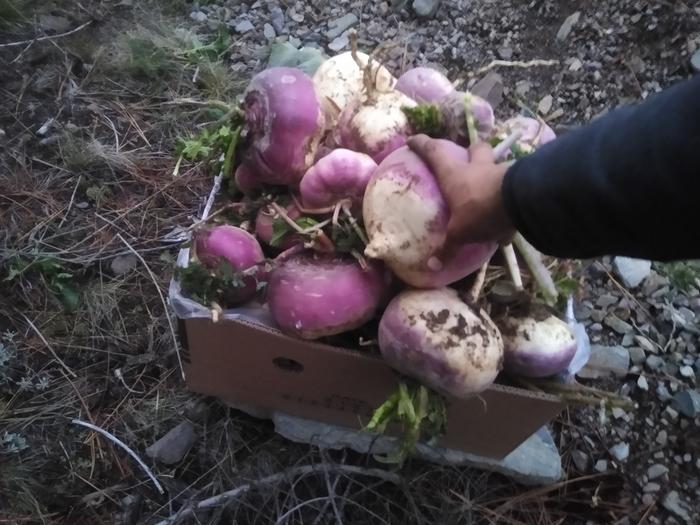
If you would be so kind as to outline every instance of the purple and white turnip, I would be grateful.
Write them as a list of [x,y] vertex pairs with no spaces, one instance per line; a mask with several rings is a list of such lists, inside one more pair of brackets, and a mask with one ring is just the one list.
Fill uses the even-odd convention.
[[441,73],[429,67],[416,67],[407,71],[398,78],[395,89],[403,93],[415,101],[420,104],[437,102],[455,91],[451,82]]
[[393,368],[405,375],[413,378],[441,393],[458,398],[466,398],[484,391],[493,383],[502,367],[503,359],[503,342],[496,326],[484,312],[474,310],[460,299],[456,291],[449,288],[441,288],[432,290],[409,290],[402,292],[391,301],[385,310],[380,321],[378,334],[380,351],[385,361]]

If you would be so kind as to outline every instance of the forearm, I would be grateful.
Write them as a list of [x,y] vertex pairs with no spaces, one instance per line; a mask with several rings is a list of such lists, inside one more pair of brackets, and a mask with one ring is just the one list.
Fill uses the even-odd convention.
[[535,246],[544,253],[559,257],[582,258],[613,254],[662,260],[700,258],[700,237],[698,233],[700,189],[700,76],[676,86],[638,106],[621,108],[584,127],[571,132],[546,145],[533,154],[518,161],[508,170],[504,178],[502,193],[505,208],[514,226]]

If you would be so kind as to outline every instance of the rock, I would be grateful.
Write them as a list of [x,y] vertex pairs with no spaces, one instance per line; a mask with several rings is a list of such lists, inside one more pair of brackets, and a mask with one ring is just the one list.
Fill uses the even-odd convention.
[[[542,428],[529,438],[502,460],[496,460],[445,448],[419,444],[416,449],[417,456],[424,460],[440,464],[459,466],[467,466],[478,469],[498,472],[524,485],[546,485],[560,480],[562,475],[561,460],[554,441],[546,428]],[[276,431],[284,437],[292,441],[311,444],[323,448],[339,450],[347,447],[360,453],[384,454],[397,448],[398,442],[395,438],[384,436],[378,437],[366,432],[362,432],[278,413],[274,413],[272,417]]]
[[349,45],[349,36],[346,32],[329,43],[328,46],[332,51],[338,52],[345,48]]
[[655,464],[648,468],[647,472],[647,476],[651,481],[665,475],[669,471],[667,467],[661,464]]
[[513,49],[509,47],[503,47],[498,50],[498,54],[501,59],[504,60],[508,61],[512,59],[513,55]]
[[691,67],[694,73],[696,74],[700,73],[700,50],[698,50],[692,55],[691,60]]
[[661,447],[665,447],[668,441],[668,435],[666,430],[662,430],[657,433],[656,441]]
[[659,484],[653,482],[649,482],[642,489],[644,493],[651,493],[658,492],[661,488]]
[[597,461],[594,467],[594,470],[601,473],[606,472],[608,469],[608,461],[606,460],[602,460],[602,459]]
[[118,256],[113,258],[110,264],[110,268],[115,275],[122,275],[127,273],[137,267],[138,260],[136,256],[131,254],[126,254],[128,255]]
[[657,386],[657,395],[661,401],[667,401],[671,399],[672,399],[672,397],[665,384],[662,383]]
[[692,367],[687,365],[681,367],[679,371],[680,375],[685,378],[690,378],[695,377],[695,373]]
[[619,302],[619,297],[611,294],[605,294],[600,296],[596,302],[596,305],[601,308],[605,309]]
[[684,390],[676,393],[673,397],[672,406],[680,413],[689,418],[696,418],[700,413],[700,392],[697,390]]
[[281,8],[277,5],[272,4],[269,8],[270,17],[270,21],[277,35],[278,34],[283,34],[285,30],[285,17],[284,13]]
[[633,326],[620,318],[613,314],[609,314],[604,320],[604,324],[619,334],[624,335],[633,331]]
[[631,361],[636,365],[639,365],[645,362],[646,356],[643,349],[639,347],[631,347],[627,350],[629,351]]
[[332,40],[336,38],[359,22],[358,17],[353,13],[349,13],[339,18],[328,22],[329,29],[326,33],[327,39]]
[[616,419],[628,419],[627,414],[622,408],[618,407],[613,407],[612,412],[613,417]]
[[425,17],[429,17],[434,15],[440,3],[440,0],[414,0],[412,4],[413,9],[418,16]]
[[644,391],[648,391],[649,387],[647,379],[642,375],[640,375],[637,381],[637,387]]
[[646,366],[651,370],[659,370],[664,364],[664,359],[656,355],[647,356],[647,358],[645,362]]
[[137,525],[142,508],[143,498],[142,494],[130,494],[121,499],[120,504],[122,510],[119,522],[118,520],[119,525]]
[[562,41],[566,40],[571,32],[575,24],[579,21],[581,13],[577,11],[566,18],[557,33],[556,38],[557,40]]
[[629,347],[633,345],[634,341],[634,336],[630,333],[623,335],[622,343],[621,341],[622,346]]
[[157,441],[145,450],[148,456],[165,464],[172,465],[181,461],[196,441],[196,433],[194,425],[188,421],[183,421],[173,428]]
[[639,335],[634,337],[638,345],[647,352],[653,353],[657,353],[658,349],[650,340],[645,337]]
[[588,471],[590,461],[588,456],[585,453],[578,449],[572,450],[571,457],[573,462],[576,468],[579,472],[584,473]]
[[490,72],[473,86],[470,91],[474,94],[484,99],[490,103],[493,108],[499,106],[502,100],[504,86],[503,85],[503,80],[500,74],[493,72]]
[[619,256],[614,258],[613,263],[613,267],[616,273],[620,278],[625,286],[629,288],[634,288],[640,285],[649,275],[651,271],[651,262],[647,260],[624,257]]
[[606,315],[606,312],[602,310],[592,310],[590,313],[591,319],[597,323],[601,323],[604,319]]
[[194,11],[190,13],[190,18],[196,22],[202,23],[207,21],[208,17],[207,16],[204,12],[200,11]]
[[277,34],[276,31],[272,25],[268,23],[265,23],[263,27],[263,33],[265,37],[266,38],[270,40],[275,38]]
[[664,412],[672,421],[674,421],[678,418],[679,414],[680,413],[670,406],[667,406]]
[[629,444],[625,442],[621,442],[611,447],[609,451],[612,457],[616,459],[619,462],[623,462],[629,457],[629,453],[630,449]]
[[62,33],[68,31],[71,27],[71,22],[65,17],[43,14],[38,17],[39,26],[40,25],[42,30],[57,33]]
[[655,502],[655,497],[651,494],[643,494],[642,499],[643,506],[644,505],[648,507],[654,504]]
[[249,20],[245,19],[238,22],[234,25],[234,30],[239,33],[244,34],[251,31],[255,29],[255,26]]
[[586,365],[578,374],[581,378],[592,379],[613,375],[619,377],[623,377],[627,375],[630,364],[630,358],[628,350],[626,348],[619,346],[610,347],[598,345],[591,345],[591,354],[589,360]]
[[692,519],[690,515],[689,508],[681,499],[677,491],[670,491],[664,498],[662,504],[665,509],[686,522],[687,523],[692,523]]
[[541,99],[538,104],[538,110],[541,114],[546,115],[550,112],[552,107],[553,102],[553,98],[551,95],[547,95]]

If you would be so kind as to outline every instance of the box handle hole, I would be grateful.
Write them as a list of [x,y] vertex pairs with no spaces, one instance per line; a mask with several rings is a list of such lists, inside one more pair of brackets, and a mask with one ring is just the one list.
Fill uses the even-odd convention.
[[277,357],[273,359],[273,364],[280,369],[286,371],[291,372],[298,373],[302,372],[304,368],[302,364],[292,359],[281,357]]

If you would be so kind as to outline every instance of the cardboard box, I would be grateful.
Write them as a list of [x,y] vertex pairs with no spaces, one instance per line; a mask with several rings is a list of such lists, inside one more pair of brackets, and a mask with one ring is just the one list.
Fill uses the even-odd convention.
[[[262,324],[239,319],[225,318],[215,323],[202,315],[180,319],[182,357],[188,388],[195,392],[215,396],[236,406],[248,406],[267,414],[275,411],[359,430],[368,421],[374,408],[380,405],[397,386],[397,375],[381,359],[365,353],[292,338]],[[473,454],[501,460],[564,408],[559,398],[496,384],[477,398],[466,400],[449,399],[447,433],[439,445]]]

